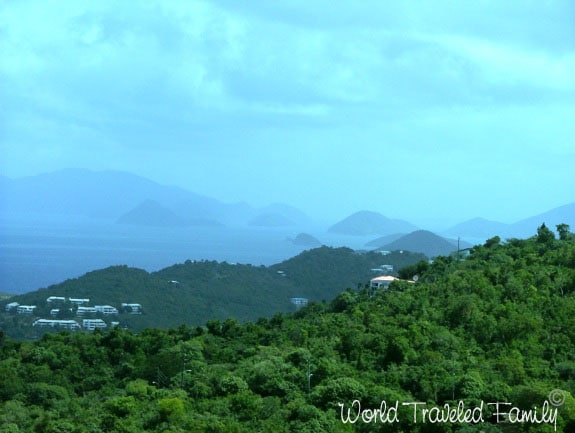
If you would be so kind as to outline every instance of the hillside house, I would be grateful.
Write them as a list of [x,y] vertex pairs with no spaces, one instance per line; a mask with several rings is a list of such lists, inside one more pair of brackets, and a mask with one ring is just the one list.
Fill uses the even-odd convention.
[[122,309],[129,314],[142,314],[142,308],[141,304],[135,303],[122,303],[121,306]]
[[393,265],[384,264],[377,268],[373,268],[370,270],[374,273],[378,273],[384,275],[388,275],[393,272]]
[[298,297],[292,297],[291,299],[290,297],[290,302],[295,305],[299,307],[306,306],[308,303],[308,298]]
[[84,316],[88,314],[93,314],[97,313],[97,311],[95,307],[90,307],[78,306],[76,313],[77,316]]
[[398,280],[400,280],[399,279],[393,276],[385,275],[383,276],[379,276],[374,278],[370,280],[370,288],[373,289],[381,289],[379,288],[387,289],[392,282]]
[[60,311],[60,309],[59,308],[55,308],[50,310],[50,315],[53,317],[59,316],[58,315]]
[[46,301],[47,303],[62,302],[62,303],[66,301],[66,298],[64,297],[55,296],[51,296],[46,299]]
[[385,256],[391,254],[391,252],[387,250],[376,250],[378,251],[374,251],[380,254]]
[[89,298],[69,298],[70,303],[74,304],[75,305],[82,305],[87,304],[91,301],[90,300]]
[[43,319],[39,319],[34,322],[32,326],[45,327],[49,326],[55,328],[59,328],[72,330],[76,330],[80,329],[80,325],[76,321],[72,320],[57,320]]
[[5,307],[5,311],[7,311],[7,312],[17,308],[20,304],[17,302],[10,302],[12,303],[8,303]]
[[118,309],[109,305],[97,305],[93,308],[95,308],[96,312],[101,313],[105,315],[110,315],[119,314]]
[[82,327],[86,330],[90,331],[94,331],[96,329],[100,328],[102,329],[107,328],[107,324],[101,319],[83,319],[82,323]]
[[38,307],[34,305],[19,305],[17,308],[17,313],[20,314],[33,314],[35,309]]

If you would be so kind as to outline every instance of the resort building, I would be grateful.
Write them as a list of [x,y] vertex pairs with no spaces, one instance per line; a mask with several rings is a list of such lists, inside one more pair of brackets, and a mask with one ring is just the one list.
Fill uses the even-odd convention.
[[70,303],[71,303],[75,305],[80,305],[87,304],[91,301],[90,300],[89,298],[80,299],[82,298],[69,298]]
[[78,306],[76,313],[77,316],[83,316],[89,314],[93,314],[97,313],[97,311],[95,307],[90,307]]
[[82,326],[85,330],[92,331],[99,328],[106,328],[107,324],[101,319],[83,319],[82,324]]
[[97,305],[93,308],[95,308],[96,312],[101,313],[105,315],[109,315],[118,314],[118,309],[109,305]]
[[41,319],[37,319],[32,326],[45,327],[49,326],[55,328],[59,328],[72,330],[76,330],[80,329],[80,325],[76,321],[72,320],[57,320]]
[[17,306],[17,313],[20,314],[33,314],[34,311],[37,307],[34,305],[21,305]]
[[121,308],[126,312],[130,314],[142,314],[142,305],[137,303],[121,303]]

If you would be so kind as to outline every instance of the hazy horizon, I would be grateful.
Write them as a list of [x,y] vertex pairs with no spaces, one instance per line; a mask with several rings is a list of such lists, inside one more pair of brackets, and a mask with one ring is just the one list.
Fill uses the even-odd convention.
[[427,227],[444,227],[477,217],[510,223],[574,201],[575,122],[575,3],[567,1],[458,3],[427,1],[341,3],[337,8],[327,2],[252,2],[245,4],[223,1],[123,3],[111,2],[17,2],[0,4],[0,33],[4,42],[0,59],[0,174],[13,178],[72,168],[127,171],[165,185],[173,185],[229,203],[244,201],[257,208],[278,202],[297,207],[317,220],[334,222],[360,210],[369,210]]
[[[356,213],[365,211],[381,213],[380,211],[369,208],[357,209],[347,214],[335,215],[328,219],[312,215],[306,209],[297,207],[289,203],[279,202],[279,201],[267,203],[261,206],[252,206],[252,204],[244,200],[234,202],[221,201],[221,203],[230,204],[244,203],[254,208],[254,210],[266,211],[267,207],[278,205],[286,205],[294,208],[311,218],[312,225],[316,226],[316,230],[321,227],[325,229],[334,224]],[[450,220],[446,218],[440,219],[424,218],[420,218],[416,215],[412,215],[403,217],[397,217],[393,215],[383,214],[385,217],[404,220],[414,224],[420,229],[429,230],[439,233],[444,232],[456,225],[476,218],[489,219],[482,215],[477,215],[466,220]],[[76,168],[69,167],[52,172],[40,173],[38,176],[50,175],[70,170],[74,171],[78,170],[96,174],[109,172],[114,173],[122,173],[127,175],[140,177],[145,180],[152,180],[126,171],[109,170],[93,170],[85,168],[75,167]],[[548,212],[553,209],[541,209],[537,214],[529,215],[523,215],[516,219],[511,221],[492,221],[507,224],[512,224],[524,219],[532,217],[542,213]],[[0,215],[10,216],[10,203],[4,203],[5,209],[0,208]],[[197,192],[178,185],[169,185],[156,182],[159,185],[182,189],[193,193]],[[36,174],[31,176],[15,177],[6,177],[11,180],[16,180],[36,177]],[[205,197],[212,198],[212,196],[200,194]],[[169,205],[169,202],[161,202],[165,205]],[[563,203],[560,207],[572,203]],[[30,219],[34,220],[34,215],[30,215]],[[302,226],[303,229],[307,228]]]

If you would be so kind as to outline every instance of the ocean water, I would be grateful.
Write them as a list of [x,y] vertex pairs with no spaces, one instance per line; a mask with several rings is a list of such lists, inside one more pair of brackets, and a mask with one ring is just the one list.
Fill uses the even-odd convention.
[[331,235],[322,229],[280,228],[246,228],[214,227],[162,228],[118,225],[112,222],[93,220],[56,221],[0,220],[0,292],[21,293],[31,291],[80,276],[87,272],[115,265],[126,265],[152,271],[189,260],[212,260],[255,265],[271,265],[292,257],[309,248],[295,245],[288,240],[303,231],[315,236],[326,245],[360,248],[371,239]]

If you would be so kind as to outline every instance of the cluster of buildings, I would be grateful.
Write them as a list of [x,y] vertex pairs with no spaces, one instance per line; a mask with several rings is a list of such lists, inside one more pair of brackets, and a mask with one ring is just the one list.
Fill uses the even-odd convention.
[[34,305],[20,305],[20,304],[16,302],[12,302],[12,303],[7,304],[5,308],[6,312],[8,312],[14,310],[19,314],[33,314],[35,310],[37,307]]
[[[99,314],[108,317],[117,316],[120,312],[130,314],[142,314],[142,308],[141,304],[135,303],[122,303],[119,309],[110,305],[99,305],[89,306],[90,299],[86,298],[75,298],[67,297],[51,296],[46,299],[46,305],[55,307],[50,309],[50,315],[53,319],[47,319],[41,318],[33,322],[32,326],[37,327],[48,327],[72,330],[78,330],[82,329],[90,331],[107,328],[108,324],[101,318],[92,317]],[[30,315],[34,315],[38,307],[35,305],[22,305],[16,302],[11,302],[4,307],[7,312],[15,311],[17,314]],[[75,314],[76,317],[82,318],[81,322],[71,319],[56,319],[61,316],[61,310],[66,304],[69,312]],[[119,326],[119,321],[110,321],[110,327]]]
[[[370,270],[379,275],[371,279],[369,286],[371,290],[380,289],[388,289],[390,284],[395,281],[400,279],[391,275],[394,271],[394,266],[390,264],[383,264],[378,267]],[[391,252],[387,251],[377,251],[383,255],[387,255]]]

